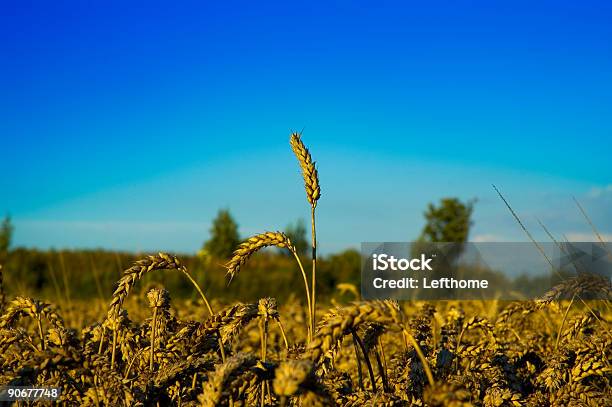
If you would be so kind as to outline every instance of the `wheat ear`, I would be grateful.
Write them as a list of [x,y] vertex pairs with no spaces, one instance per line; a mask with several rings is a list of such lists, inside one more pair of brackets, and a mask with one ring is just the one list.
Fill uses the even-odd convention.
[[286,248],[292,252],[296,251],[289,238],[284,233],[267,231],[263,233],[255,235],[242,242],[234,252],[232,257],[226,265],[228,279],[230,283],[250,257],[252,255],[265,247],[274,246],[281,248]]
[[292,133],[290,137],[290,144],[293,151],[296,156],[301,167],[308,201],[312,207],[316,207],[317,202],[320,197],[320,190],[318,172],[308,149],[304,144],[299,133]]
[[111,301],[108,312],[107,317],[112,318],[117,315],[129,293],[138,281],[147,273],[157,270],[177,270],[181,272],[192,282],[204,301],[210,314],[213,314],[210,304],[202,292],[200,288],[188,272],[185,266],[181,264],[180,260],[174,256],[163,253],[153,256],[147,256],[146,258],[136,261],[133,266],[124,271],[124,275],[118,282]]
[[257,361],[254,357],[243,353],[239,353],[229,358],[225,363],[217,365],[214,372],[211,372],[208,376],[208,380],[203,386],[203,391],[198,398],[202,406],[212,406],[228,405],[228,399],[233,399],[253,385],[257,380],[256,375],[252,373],[252,368],[256,365]]
[[42,348],[45,349],[45,337],[42,326],[42,318],[44,317],[53,326],[60,329],[64,329],[64,321],[55,310],[55,308],[49,304],[27,297],[17,297],[9,303],[4,314],[0,318],[0,329],[10,328],[23,316],[28,316],[36,320],[39,334],[41,340]]

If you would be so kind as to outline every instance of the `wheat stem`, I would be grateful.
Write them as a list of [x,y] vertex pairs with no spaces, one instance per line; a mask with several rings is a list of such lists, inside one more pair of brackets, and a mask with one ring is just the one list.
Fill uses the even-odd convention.
[[376,385],[376,381],[371,363],[369,358],[368,353],[361,339],[357,334],[353,328],[352,332],[351,332],[355,341],[359,347],[363,355],[365,363],[369,373],[373,392],[377,392]]
[[357,364],[358,376],[358,380],[361,391],[365,390],[364,386],[362,368],[361,363],[361,359],[359,354],[358,345],[354,333],[352,336],[354,348],[355,355]]
[[[261,354],[261,360],[265,362],[266,358],[267,348],[267,318],[260,318],[259,325],[260,334]],[[261,383],[261,399],[260,406],[263,407],[265,406],[265,381]]]
[[214,312],[207,298],[198,284],[193,278],[187,271],[183,269],[182,271],[183,273],[190,281],[196,289],[204,302],[208,312],[210,316],[214,315]]
[[311,281],[312,285],[311,294],[312,298],[311,303],[311,326],[313,330],[316,325],[316,270],[317,248],[316,232],[315,213],[315,205],[311,205],[311,222],[312,256],[312,270]]
[[380,352],[383,364],[384,374],[385,379],[387,376],[388,369],[387,364],[384,347],[381,336],[380,335],[377,339],[379,348],[380,348]]
[[281,322],[280,319],[277,319],[276,321],[282,336],[284,343],[286,349],[290,348],[289,347],[288,341],[286,336],[285,331]]
[[153,309],[153,313],[151,329],[151,336],[150,341],[151,339],[150,350],[150,372],[153,373],[154,365],[155,343],[156,329],[157,311],[158,307],[154,307]]
[[555,350],[558,348],[564,325],[568,315],[571,307],[575,299],[576,295],[573,295],[565,311],[560,325],[558,330],[557,337],[555,345]]
[[117,337],[117,330],[116,326],[114,330],[113,328],[113,339],[112,346],[111,365],[111,369],[114,368],[115,358],[116,351]]
[[431,369],[427,360],[421,348],[414,338],[407,329],[403,328],[404,336],[411,344],[414,348],[422,364],[424,369],[430,386],[434,387],[435,381]]
[[308,329],[308,342],[311,342],[314,334],[314,329],[315,325],[313,324],[314,320],[312,316],[313,311],[310,290],[308,285],[308,281],[305,270],[299,257],[296,250],[291,250],[297,262],[301,272],[303,278],[307,302],[309,320]]
[[45,340],[42,326],[41,315],[39,314],[36,319],[39,335],[41,339],[41,344],[42,350],[45,350]]

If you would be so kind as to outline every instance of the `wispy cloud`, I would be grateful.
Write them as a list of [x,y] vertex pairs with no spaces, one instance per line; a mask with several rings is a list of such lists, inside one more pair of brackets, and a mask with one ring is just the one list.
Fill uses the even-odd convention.
[[601,186],[591,188],[591,189],[588,194],[588,198],[595,199],[610,194],[612,194],[612,184],[610,184],[600,187]]
[[[570,232],[565,234],[568,240],[574,242],[589,242],[598,241],[598,239],[594,233],[576,232]],[[612,242],[612,233],[599,233],[602,239],[607,242]]]

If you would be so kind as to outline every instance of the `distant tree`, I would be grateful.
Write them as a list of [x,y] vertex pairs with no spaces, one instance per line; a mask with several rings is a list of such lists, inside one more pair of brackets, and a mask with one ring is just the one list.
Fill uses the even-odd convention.
[[[456,198],[442,198],[438,206],[430,203],[424,213],[426,223],[417,241],[410,249],[414,258],[423,253],[436,258],[433,260],[434,270],[432,277],[447,277],[453,273],[457,262],[464,250],[472,223],[471,216],[473,211],[474,199],[465,203]],[[439,242],[458,243],[443,248],[430,244]]]
[[240,242],[237,224],[231,215],[228,209],[221,209],[214,220],[210,232],[210,238],[204,245],[203,249],[206,254],[217,258],[224,259],[231,257],[233,251]]
[[11,222],[10,216],[6,215],[0,226],[0,262],[5,262],[8,255],[8,252],[11,244],[14,228]]
[[463,204],[458,198],[442,198],[438,207],[430,203],[424,215],[426,223],[421,233],[419,240],[426,242],[449,242],[464,243],[467,241],[471,225],[472,225],[471,216],[473,211],[474,199]]
[[[304,220],[300,218],[296,222],[291,224],[286,227],[285,233],[290,239],[298,254],[302,255],[307,254],[309,246],[306,227]],[[289,253],[288,251],[284,250],[283,253]]]

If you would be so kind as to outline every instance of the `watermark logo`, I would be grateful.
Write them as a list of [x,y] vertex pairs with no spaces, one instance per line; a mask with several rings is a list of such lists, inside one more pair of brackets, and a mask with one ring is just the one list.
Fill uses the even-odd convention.
[[392,255],[389,255],[385,253],[379,254],[372,254],[372,262],[373,270],[378,271],[392,270],[397,271],[401,271],[412,270],[416,271],[423,270],[428,270],[432,271],[431,265],[434,255],[431,257],[427,257],[424,253],[418,258],[406,259],[408,258],[400,258],[398,259]]
[[[429,300],[470,299],[498,299],[505,300],[532,299],[541,296],[554,286],[577,276],[594,275],[601,277],[595,281],[609,282],[612,275],[612,256],[609,248],[598,242],[563,244],[539,243],[542,252],[531,243],[443,243],[403,242],[362,243],[361,295],[365,299]],[[588,299],[588,292],[583,296]]]

